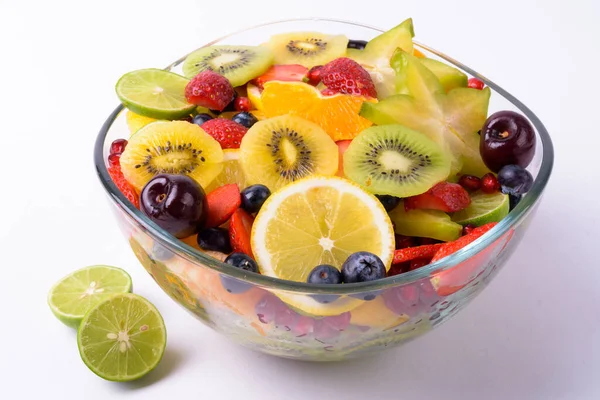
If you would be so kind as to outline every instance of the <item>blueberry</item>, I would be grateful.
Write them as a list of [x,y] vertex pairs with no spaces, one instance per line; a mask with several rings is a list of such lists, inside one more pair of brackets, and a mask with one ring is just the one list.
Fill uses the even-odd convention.
[[401,199],[397,197],[389,195],[376,195],[376,196],[384,207],[384,209],[388,212],[392,210],[400,203]]
[[204,250],[216,251],[221,252],[227,254],[232,251],[228,230],[221,228],[215,227],[217,228],[210,228],[200,231],[197,236],[197,242],[199,247]]
[[521,200],[522,199],[522,195],[517,195],[509,194],[509,210],[512,211],[518,204]]
[[385,266],[380,258],[376,255],[369,252],[358,252],[349,256],[342,266],[342,281],[345,283],[350,283],[371,281],[383,278],[386,276],[386,271]]
[[236,114],[232,117],[232,121],[238,123],[247,128],[251,128],[258,120],[253,114],[243,111],[245,112],[240,112]]
[[374,291],[372,292],[367,292],[355,294],[350,295],[350,297],[357,298],[366,301],[371,301],[375,299],[381,292],[382,291]]
[[368,42],[363,40],[349,40],[348,45],[347,43],[347,48],[356,49],[361,50],[365,48]]
[[241,191],[241,208],[250,213],[254,213],[258,212],[266,200],[271,194],[270,190],[264,185],[260,184],[255,184],[248,187]]
[[193,123],[200,126],[204,123],[214,118],[210,115],[206,113],[200,113],[202,114],[198,114],[193,117],[192,122]]
[[498,173],[497,179],[501,186],[502,192],[506,194],[521,195],[529,191],[533,183],[533,178],[531,174],[521,166],[512,164],[502,167]]
[[307,282],[313,284],[337,284],[341,283],[341,275],[338,269],[330,265],[323,264],[316,267],[311,271],[307,279]]
[[[235,267],[249,272],[258,273],[258,267],[255,261],[247,255],[243,253],[232,253],[226,258],[224,262]],[[221,275],[220,278],[223,286],[229,293],[236,294],[245,292],[252,288],[252,285],[232,277]]]

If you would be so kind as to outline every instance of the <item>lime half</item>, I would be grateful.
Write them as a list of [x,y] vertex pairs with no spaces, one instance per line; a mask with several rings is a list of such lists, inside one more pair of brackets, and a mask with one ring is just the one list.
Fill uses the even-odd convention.
[[119,98],[126,108],[140,115],[156,119],[164,119],[169,120],[178,119],[189,115],[195,110],[196,106],[187,102],[185,95],[185,88],[189,80],[174,73],[158,69],[145,69],[129,72],[122,76],[117,83],[115,89]]
[[79,327],[84,315],[97,304],[116,293],[127,293],[132,291],[132,279],[124,270],[114,267],[102,265],[85,267],[66,276],[53,286],[48,295],[48,303],[53,313],[60,321],[73,328]]
[[83,361],[94,373],[104,379],[114,381],[129,381],[142,377],[155,368],[162,358],[166,345],[166,330],[163,319],[158,311],[152,304],[142,297],[134,294],[119,294],[111,297],[100,303],[87,313],[80,326],[77,336],[78,347]]
[[501,193],[487,194],[480,191],[471,194],[471,204],[466,208],[453,214],[452,220],[462,225],[472,224],[478,226],[491,222],[498,222],[508,214],[509,210],[509,199],[507,195]]

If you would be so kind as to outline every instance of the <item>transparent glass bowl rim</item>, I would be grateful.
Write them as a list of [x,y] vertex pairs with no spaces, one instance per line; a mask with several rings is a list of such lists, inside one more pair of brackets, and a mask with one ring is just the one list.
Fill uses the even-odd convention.
[[[416,270],[370,282],[336,285],[321,285],[290,281],[243,271],[222,262],[205,254],[177,239],[154,223],[132,204],[128,201],[111,180],[105,163],[104,154],[105,141],[112,124],[123,109],[121,104],[112,112],[104,123],[96,139],[94,150],[94,162],[99,179],[112,200],[130,217],[162,245],[177,255],[182,256],[193,263],[200,263],[197,268],[210,268],[222,274],[266,288],[303,293],[320,293],[344,295],[379,290],[414,282],[458,264],[475,255],[493,243],[518,224],[532,209],[540,199],[549,179],[553,167],[554,155],[552,142],[548,132],[537,116],[521,102],[496,84],[468,67],[448,56],[425,45],[415,42],[415,46],[426,50],[481,80],[492,89],[514,105],[532,122],[538,133],[543,149],[541,167],[531,189],[513,211],[485,235],[464,248],[447,257]],[[235,35],[265,26],[294,22],[329,22],[356,26],[380,32],[385,31],[379,28],[344,20],[324,18],[299,18],[274,21],[239,30],[212,41],[202,47],[209,46]],[[164,69],[169,69],[185,61],[186,55]]]

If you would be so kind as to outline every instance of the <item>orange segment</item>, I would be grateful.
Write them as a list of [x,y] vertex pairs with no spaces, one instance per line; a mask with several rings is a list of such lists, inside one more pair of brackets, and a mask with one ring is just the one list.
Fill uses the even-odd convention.
[[378,101],[374,99],[367,100],[363,97],[339,94],[332,96],[322,96],[320,92],[312,86],[301,82],[287,82],[271,81],[266,83],[261,96],[264,114],[268,118],[288,114],[296,115],[315,123],[320,126],[331,136],[334,141],[352,139],[366,128],[372,125],[371,121],[359,116],[359,112],[364,101]]
[[426,58],[425,54],[420,51],[416,48],[414,48],[413,51],[413,55],[418,58]]

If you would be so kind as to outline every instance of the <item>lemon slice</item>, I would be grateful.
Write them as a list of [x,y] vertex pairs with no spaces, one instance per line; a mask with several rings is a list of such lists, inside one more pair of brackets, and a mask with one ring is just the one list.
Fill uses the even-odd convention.
[[240,163],[239,164],[240,154],[239,149],[223,149],[223,160],[222,162],[223,168],[220,174],[209,184],[205,190],[207,194],[219,187],[231,183],[236,183],[241,191],[248,186]]
[[135,134],[138,130],[152,122],[158,121],[157,119],[137,114],[130,110],[126,110],[126,122],[129,129],[131,135]]
[[[274,193],[262,207],[254,222],[251,239],[253,249],[261,274],[298,282],[306,282],[307,276],[314,267],[321,264],[331,264],[339,269],[348,256],[357,251],[369,251],[379,256],[389,270],[395,246],[393,228],[388,215],[378,200],[355,184],[343,178],[314,176],[291,183]],[[278,296],[293,307],[313,315],[335,315],[352,309],[361,304],[362,300],[344,296],[330,303],[322,304],[310,296],[277,292]]]

